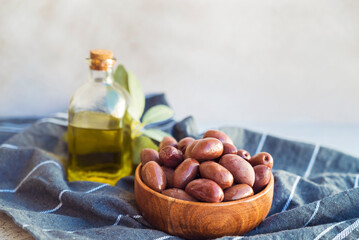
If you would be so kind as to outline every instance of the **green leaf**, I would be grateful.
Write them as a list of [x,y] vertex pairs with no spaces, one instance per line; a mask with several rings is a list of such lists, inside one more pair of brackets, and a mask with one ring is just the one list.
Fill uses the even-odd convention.
[[166,120],[174,116],[174,112],[172,109],[165,105],[157,105],[153,107],[152,107],[148,110],[146,112],[143,117],[143,124],[146,124],[158,122]]
[[114,74],[114,81],[122,87],[129,92],[128,81],[128,75],[126,70],[123,65],[119,65],[116,70]]
[[167,136],[171,136],[171,135],[165,132],[158,129],[150,128],[152,129],[143,129],[142,131],[143,135],[144,135],[153,139],[159,142],[161,142],[164,137]]
[[114,74],[114,79],[117,84],[121,85],[124,89],[128,91],[130,97],[130,101],[128,111],[133,119],[137,120],[141,120],[140,119],[143,113],[145,105],[145,96],[142,90],[141,84],[133,73],[126,70],[123,65],[119,65],[116,70]]
[[128,111],[133,118],[137,120],[139,120],[141,117],[143,113],[145,105],[145,96],[142,90],[140,83],[133,73],[129,72],[128,73],[128,83],[129,91],[131,98],[131,102]]
[[138,164],[139,164],[141,160],[140,158],[141,150],[145,148],[151,148],[157,150],[158,150],[158,148],[156,144],[149,138],[145,136],[140,136],[135,138],[134,138],[132,142],[132,154],[133,152],[132,160],[133,164],[137,165]]

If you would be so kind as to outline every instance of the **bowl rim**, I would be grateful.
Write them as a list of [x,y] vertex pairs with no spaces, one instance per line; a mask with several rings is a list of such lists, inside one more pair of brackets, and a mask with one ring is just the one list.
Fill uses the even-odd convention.
[[181,203],[182,204],[195,205],[202,206],[209,206],[213,207],[217,206],[221,207],[233,205],[241,203],[245,203],[253,201],[265,195],[273,188],[274,184],[274,177],[272,171],[271,173],[271,177],[269,182],[265,188],[260,192],[249,197],[237,200],[224,202],[215,203],[201,202],[197,202],[182,200],[167,196],[148,187],[142,180],[140,176],[140,170],[142,166],[141,162],[137,167],[135,173],[135,179],[142,188],[158,197],[168,201]]

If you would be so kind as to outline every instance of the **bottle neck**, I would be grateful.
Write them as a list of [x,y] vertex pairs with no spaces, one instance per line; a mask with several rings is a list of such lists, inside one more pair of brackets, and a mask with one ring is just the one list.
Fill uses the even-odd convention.
[[113,83],[112,70],[111,68],[107,70],[96,70],[90,69],[90,81],[93,82],[100,82],[104,83],[111,84]]

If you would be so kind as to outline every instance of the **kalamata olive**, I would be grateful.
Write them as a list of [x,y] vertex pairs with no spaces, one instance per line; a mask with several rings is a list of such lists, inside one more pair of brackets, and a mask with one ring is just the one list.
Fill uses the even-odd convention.
[[264,165],[256,165],[258,166],[254,166],[255,176],[255,182],[253,188],[253,189],[256,193],[260,191],[269,183],[271,175],[271,170],[268,166]]
[[166,188],[166,177],[162,169],[158,163],[154,161],[150,161],[143,165],[141,171],[141,177],[144,183],[149,187],[154,190],[158,192],[160,192]]
[[142,165],[143,165],[150,161],[154,161],[158,163],[160,165],[162,164],[159,158],[159,154],[156,150],[147,148],[143,149],[142,148],[141,155],[141,161]]
[[171,146],[177,148],[177,146],[178,144],[176,139],[170,136],[165,136],[162,140],[159,145],[158,149],[159,153],[161,149],[167,146]]
[[174,147],[170,146],[166,146],[160,150],[159,155],[160,160],[162,161],[164,166],[168,167],[173,168],[177,167],[183,160],[183,155],[181,151]]
[[254,195],[254,191],[253,190],[249,185],[245,184],[238,184],[226,189],[224,192],[224,201],[232,201],[237,200],[248,197]]
[[178,149],[182,151],[183,155],[184,154],[187,148],[187,146],[191,144],[191,143],[195,141],[195,139],[191,137],[187,137],[182,139],[178,142]]
[[176,188],[169,188],[171,189],[167,189],[163,191],[162,190],[162,194],[164,194],[164,195],[178,199],[189,201],[198,202],[198,200],[197,200],[185,192],[184,190]]
[[233,142],[231,138],[229,137],[223,132],[216,130],[208,130],[203,136],[203,138],[212,137],[218,139],[223,143],[229,143],[233,145]]
[[255,179],[255,174],[252,166],[245,160],[237,155],[232,154],[228,154],[221,157],[219,163],[231,172],[233,176],[236,183],[242,183],[247,184],[252,187],[254,183]]
[[166,188],[173,188],[173,178],[174,170],[171,168],[165,167],[163,166],[161,167],[164,173],[165,173],[166,179],[167,185],[166,183]]
[[251,157],[250,153],[245,150],[241,149],[237,151],[237,155],[248,161],[252,158]]
[[227,143],[223,143],[223,154],[221,155],[232,154],[237,154],[237,149],[233,144]]
[[224,195],[223,191],[219,185],[215,182],[211,180],[201,178],[203,179],[198,179],[194,180],[187,184],[185,190],[188,194],[197,199],[201,201],[214,203],[223,201]]
[[184,189],[189,182],[193,180],[197,176],[199,167],[199,163],[196,159],[189,158],[185,160],[175,169],[173,177],[173,186],[176,188]]
[[184,154],[184,159],[190,158],[190,157],[192,150],[194,147],[201,139],[197,140],[196,140],[191,143],[188,145]]
[[249,161],[249,163],[253,166],[261,165],[265,165],[271,169],[273,166],[273,160],[272,156],[268,153],[264,152],[262,152],[253,156]]
[[226,168],[219,164],[213,161],[206,161],[202,163],[201,163],[199,167],[200,171],[200,174],[202,178],[210,179],[214,181],[223,189],[225,189],[231,186],[232,186],[234,180],[232,175]]
[[223,146],[222,142],[215,138],[211,138],[209,137],[207,138],[194,141],[191,145],[189,145],[186,151],[186,156],[189,155],[188,157],[193,158],[199,161],[210,160],[215,159],[221,156],[223,152]]

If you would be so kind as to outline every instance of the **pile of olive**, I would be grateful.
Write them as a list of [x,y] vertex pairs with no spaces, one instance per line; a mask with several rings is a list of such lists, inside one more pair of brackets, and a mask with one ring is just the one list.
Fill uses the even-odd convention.
[[143,181],[150,188],[167,196],[188,201],[219,202],[236,200],[251,196],[260,191],[269,183],[273,163],[273,159],[271,155],[265,152],[259,153],[251,157],[247,151],[243,150],[237,150],[232,141],[225,133],[215,130],[209,130],[204,134],[203,139],[196,140],[190,137],[184,138],[178,142],[173,137],[165,137],[160,143],[158,152],[152,149],[143,149],[141,153],[141,158],[142,168],[140,173]]

